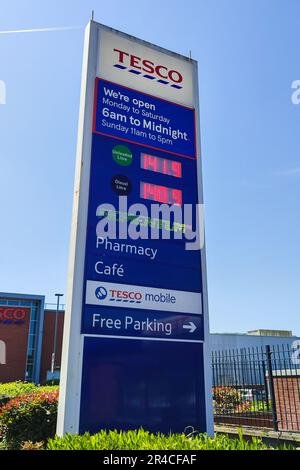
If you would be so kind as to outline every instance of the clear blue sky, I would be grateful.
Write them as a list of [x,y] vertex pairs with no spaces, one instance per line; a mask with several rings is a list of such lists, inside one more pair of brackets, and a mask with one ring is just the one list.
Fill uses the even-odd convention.
[[[259,328],[275,328],[292,329],[300,336],[300,138],[300,107],[291,103],[291,82],[300,78],[299,46],[300,4],[298,0],[204,0],[170,1],[112,0],[108,2],[85,0],[1,0],[0,30],[9,30],[86,25],[94,8],[95,20],[188,56],[190,48],[200,67],[200,96],[208,271],[211,330],[219,332],[243,331]],[[0,291],[45,294],[48,302],[53,302],[55,291],[65,292],[72,199],[83,39],[83,28],[66,31],[0,35],[0,79],[5,81],[7,88],[7,104],[0,106],[0,156],[1,162],[0,203],[1,228],[0,233]]]

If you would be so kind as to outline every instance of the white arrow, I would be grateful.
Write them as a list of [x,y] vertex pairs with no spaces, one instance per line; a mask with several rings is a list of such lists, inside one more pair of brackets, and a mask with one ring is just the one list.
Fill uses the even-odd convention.
[[185,329],[189,330],[190,333],[193,333],[196,329],[197,328],[195,324],[193,322],[189,322],[189,324],[187,324],[183,325],[183,329]]

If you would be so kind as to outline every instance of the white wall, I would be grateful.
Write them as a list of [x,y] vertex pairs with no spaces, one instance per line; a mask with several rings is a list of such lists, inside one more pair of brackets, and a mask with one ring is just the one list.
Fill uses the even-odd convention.
[[259,348],[264,347],[267,345],[274,346],[291,345],[295,340],[299,340],[300,338],[295,336],[289,337],[267,336],[258,336],[243,334],[228,334],[210,333],[210,343],[211,351],[217,351],[233,349],[237,349],[257,347]]

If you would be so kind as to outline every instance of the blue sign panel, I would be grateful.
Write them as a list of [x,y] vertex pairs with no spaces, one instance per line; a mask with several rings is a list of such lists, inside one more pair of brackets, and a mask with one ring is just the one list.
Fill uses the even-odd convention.
[[81,399],[82,404],[81,411],[79,432],[84,433],[87,429],[92,433],[97,432],[100,426],[104,429],[138,429],[142,426],[149,431],[169,433],[171,431],[181,433],[186,429],[206,430],[203,358],[203,344],[153,341],[134,341],[127,339],[118,340],[102,338],[85,338],[84,346],[83,369]]
[[[205,426],[205,399],[198,391],[204,387],[201,367],[204,332],[201,263],[200,250],[187,250],[185,236],[177,237],[178,233],[184,234],[187,228],[185,219],[179,223],[167,213],[160,214],[157,221],[151,210],[153,204],[164,204],[168,207],[191,205],[194,210],[198,202],[195,129],[195,110],[96,78],[94,120],[91,160],[83,300],[82,333],[94,338],[85,337],[82,388],[80,431],[92,431],[107,422],[109,427],[124,429],[142,425],[148,429],[183,431],[186,425]],[[126,404],[120,412],[120,400],[134,403],[132,387],[157,388],[152,399],[156,402],[155,393],[159,393],[163,377],[168,377],[164,391],[166,403],[165,413],[174,414],[174,422],[164,417],[160,408],[148,404],[144,410],[139,406]],[[120,238],[118,224],[122,220],[127,228],[134,223],[146,236]],[[105,218],[116,225],[116,237],[99,236],[98,225]],[[130,209],[137,203],[143,204],[148,214],[133,214]],[[99,403],[107,393],[116,400],[111,404]],[[157,223],[159,237],[151,238],[151,229]],[[120,196],[126,196],[126,210],[120,206]],[[103,212],[99,209],[104,202],[111,206]],[[182,415],[179,419],[178,399],[181,400]],[[169,233],[169,239],[162,239],[162,232]],[[189,406],[183,402],[192,397],[193,402]],[[104,375],[105,380],[99,383],[96,377]],[[97,393],[97,406],[92,396]]]
[[[142,223],[149,236],[145,239],[113,239],[97,236],[97,225],[101,220],[98,211],[100,203],[107,202],[117,209],[111,213],[112,220],[118,222],[124,215],[122,210],[118,210],[120,195],[126,195],[129,215],[131,205],[140,202],[150,211],[152,203],[171,203],[168,198],[172,193],[151,190],[153,186],[160,188],[171,188],[180,193],[179,205],[190,204],[195,208],[198,201],[195,150],[194,110],[184,107],[102,80],[96,79],[95,91],[94,130],[92,149],[87,239],[86,246],[82,333],[89,334],[176,339],[203,341],[201,258],[199,250],[186,250],[184,237],[177,239],[175,233],[177,227],[171,225],[168,217],[170,239],[154,239],[149,235],[153,221],[152,216],[143,217]],[[131,310],[120,312],[121,299],[110,298],[115,304],[99,302],[99,292],[108,282],[111,293],[113,284],[127,285],[126,291],[122,290],[122,296],[131,291],[128,286],[153,288],[152,292],[158,295],[162,293],[154,289],[170,289],[163,294],[174,296],[174,304],[167,313],[158,310],[166,307],[161,301],[157,306],[152,302],[138,306],[130,300],[121,300],[129,303]],[[170,148],[165,143],[161,146],[165,151],[150,149],[150,154],[144,146],[150,147],[150,140],[138,132],[137,115],[146,116],[146,109],[156,110],[156,114],[151,121],[165,120],[184,135],[190,136],[179,145],[175,139],[171,144],[175,155],[167,155]],[[159,335],[151,328],[134,328],[144,317],[151,322],[155,320],[161,324],[168,323],[168,314],[172,318],[170,332]],[[124,117],[122,126],[113,122],[116,110],[122,110]],[[188,307],[186,299],[197,298],[194,306]],[[124,145],[124,132],[130,132],[129,137]],[[155,140],[159,142],[162,135],[158,133]],[[141,106],[140,112],[136,113],[135,106]],[[104,117],[103,113],[109,114],[110,118]],[[107,133],[107,128],[112,133],[113,137]],[[142,185],[149,185],[146,191]],[[184,230],[184,222],[179,229]],[[185,152],[185,156],[181,156],[181,152]],[[141,224],[141,216],[137,221]],[[132,318],[131,328],[129,318]],[[126,318],[129,322],[126,328]]]
[[134,90],[97,78],[96,85],[94,128],[94,132],[120,139],[129,142],[139,143],[144,146],[169,153],[179,155],[185,158],[196,159],[195,124],[195,113],[193,109],[179,105],[142,93],[138,93]]

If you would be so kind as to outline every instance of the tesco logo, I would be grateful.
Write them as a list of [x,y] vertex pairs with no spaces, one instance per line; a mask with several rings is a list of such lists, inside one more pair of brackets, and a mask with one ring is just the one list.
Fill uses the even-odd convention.
[[168,293],[158,293],[146,292],[134,291],[119,289],[109,289],[109,296],[106,288],[102,286],[96,288],[95,293],[96,298],[101,301],[105,301],[108,295],[109,298],[107,300],[111,302],[117,302],[140,303],[145,302],[150,304],[157,303],[176,303],[176,297]]
[[183,78],[182,74],[177,70],[173,69],[169,69],[165,65],[157,64],[150,60],[136,56],[125,51],[118,49],[114,48],[113,50],[116,56],[118,63],[114,64],[114,67],[121,69],[127,69],[130,73],[138,75],[143,75],[144,78],[151,80],[155,80],[160,83],[165,85],[169,85],[174,88],[178,89],[182,89]]
[[139,292],[137,292],[123,290],[110,290],[111,298],[110,300],[118,300],[125,301],[141,303],[143,296],[143,294]]
[[[109,301],[136,303],[141,303],[141,302],[143,298],[143,294],[139,292],[130,291],[124,290],[110,289],[109,292]],[[105,300],[108,294],[106,289],[102,286],[99,286],[95,291],[95,295],[99,301],[104,300]]]
[[19,322],[24,322],[26,316],[26,312],[23,308],[7,307],[0,307],[0,322],[14,323]]
[[129,301],[140,302],[143,298],[143,294],[140,292],[129,292],[126,290],[110,290],[111,296],[112,299],[131,300]]

